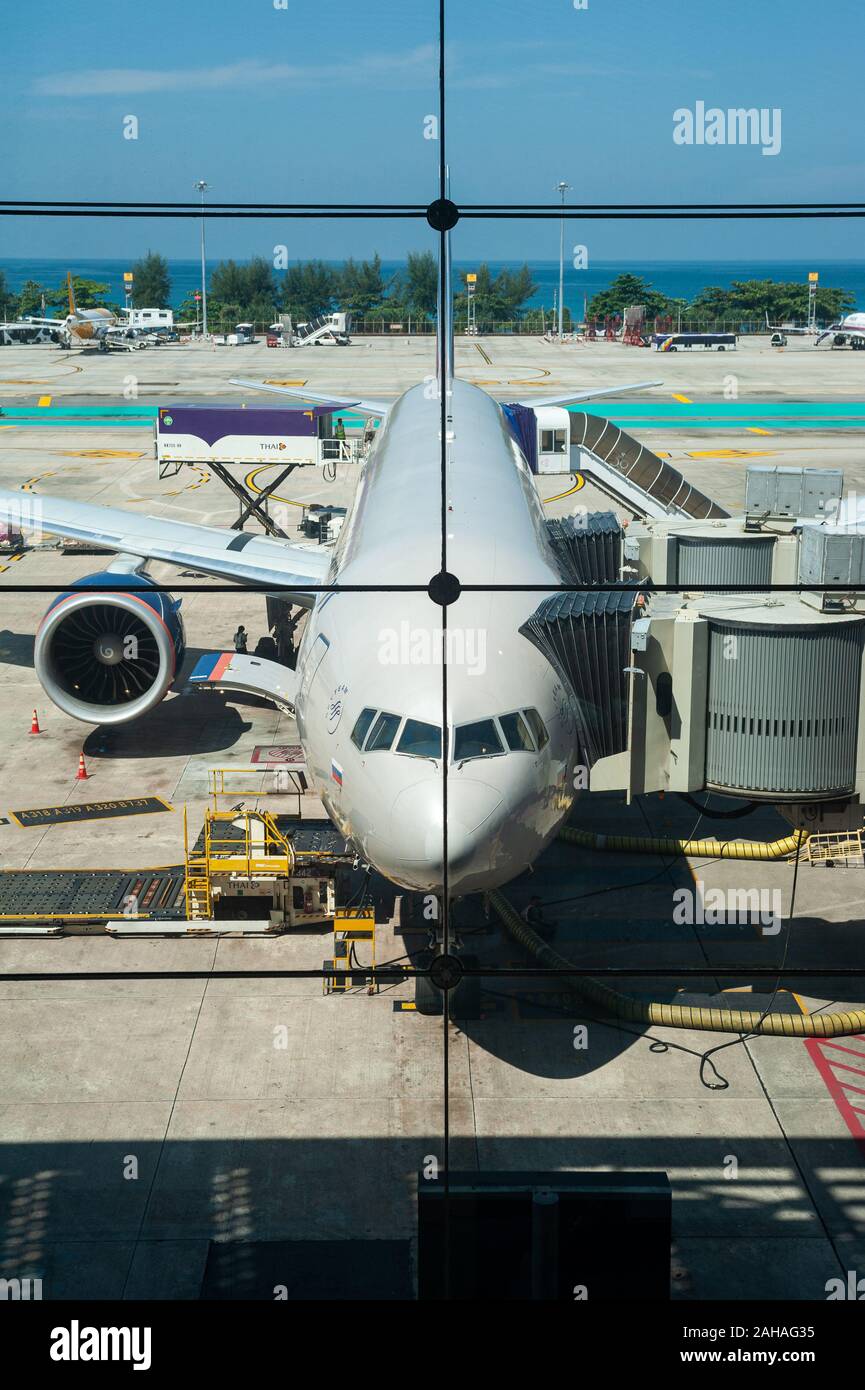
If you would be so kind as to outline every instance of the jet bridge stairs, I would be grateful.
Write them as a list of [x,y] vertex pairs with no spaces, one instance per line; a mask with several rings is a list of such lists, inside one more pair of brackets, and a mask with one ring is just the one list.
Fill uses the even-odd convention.
[[683,516],[698,520],[708,520],[727,517],[727,512],[685,480],[681,473],[635,438],[605,418],[585,412],[570,412],[571,471],[583,474],[612,500],[628,508],[641,517]]

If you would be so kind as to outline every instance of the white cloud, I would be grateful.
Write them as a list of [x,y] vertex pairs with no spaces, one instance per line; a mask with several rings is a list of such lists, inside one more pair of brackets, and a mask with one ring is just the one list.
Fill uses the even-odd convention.
[[[84,69],[40,76],[32,86],[37,95],[65,97],[120,96],[176,91],[243,89],[254,91],[256,86],[283,84],[308,87],[320,86],[322,74],[313,68],[280,63],[271,64],[256,60],[245,60],[233,64],[203,68],[157,69],[116,68],[108,69]],[[434,81],[437,61],[433,45],[424,45],[403,53],[372,53],[341,66],[330,66],[325,76],[328,83],[366,82],[372,77],[387,74],[390,81],[414,84],[419,76],[427,77],[430,83]]]

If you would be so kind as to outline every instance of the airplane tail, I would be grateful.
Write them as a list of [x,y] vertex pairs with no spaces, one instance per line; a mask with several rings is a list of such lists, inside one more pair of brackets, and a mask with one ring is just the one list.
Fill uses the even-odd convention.
[[77,315],[77,307],[75,301],[71,272],[67,272],[67,288],[69,308],[69,313],[73,316]]

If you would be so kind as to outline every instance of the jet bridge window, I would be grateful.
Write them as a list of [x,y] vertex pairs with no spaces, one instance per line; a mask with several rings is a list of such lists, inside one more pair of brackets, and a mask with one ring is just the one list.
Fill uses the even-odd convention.
[[499,716],[498,720],[504,734],[508,747],[512,751],[525,751],[534,752],[535,750],[529,730],[523,717],[519,712],[515,712]]
[[381,711],[376,719],[366,743],[366,752],[386,750],[391,748],[395,736],[401,721],[402,716]]
[[455,731],[454,752],[454,761],[459,762],[469,759],[502,755],[505,751],[494,722],[491,718],[456,727]]
[[358,717],[351,734],[351,739],[358,749],[362,749],[364,739],[375,716],[375,710],[371,708],[364,708]]
[[541,453],[548,453],[563,454],[567,451],[566,444],[566,431],[562,429],[551,430],[545,429],[541,431]]
[[549,740],[549,736],[545,725],[540,715],[536,709],[530,708],[525,711],[526,718],[533,734],[539,750],[544,748]]
[[441,758],[442,750],[441,728],[425,722],[408,718],[396,748],[396,752],[413,756],[437,759]]

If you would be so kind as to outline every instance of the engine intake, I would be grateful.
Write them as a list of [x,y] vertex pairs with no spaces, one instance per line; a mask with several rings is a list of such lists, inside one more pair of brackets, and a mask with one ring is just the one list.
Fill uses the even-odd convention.
[[102,573],[80,582],[101,593],[83,591],[62,595],[49,609],[36,636],[34,657],[36,672],[47,694],[60,709],[76,719],[95,724],[119,724],[133,720],[156,706],[164,697],[173,681],[184,646],[183,626],[179,614],[180,602],[153,589],[153,581],[142,575],[123,577],[129,588],[119,591],[117,575]]

